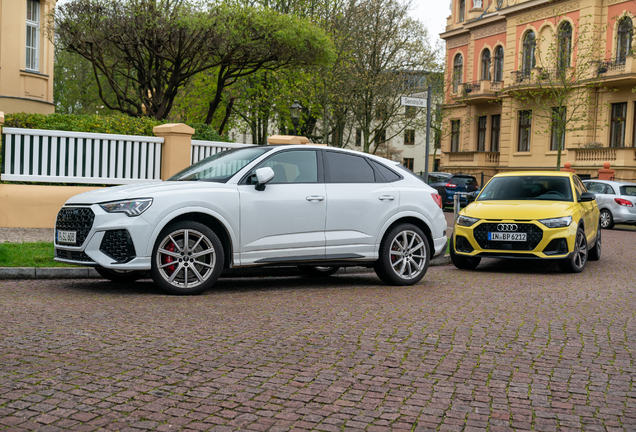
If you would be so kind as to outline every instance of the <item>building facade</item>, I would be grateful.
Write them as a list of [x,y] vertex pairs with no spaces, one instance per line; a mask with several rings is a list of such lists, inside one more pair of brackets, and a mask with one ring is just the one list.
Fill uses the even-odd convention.
[[56,0],[0,0],[0,110],[6,113],[25,112],[49,114],[54,112],[53,95],[54,47],[44,31],[46,16],[54,10]]
[[[557,157],[561,148],[561,167],[568,161],[579,175],[595,177],[605,162],[609,162],[617,178],[636,181],[636,82],[636,64],[632,56],[633,29],[636,25],[636,2],[628,0],[452,0],[446,30],[441,36],[446,41],[446,96],[444,112],[444,133],[442,141],[442,171],[484,173],[488,176],[505,171],[557,168]],[[559,77],[575,77],[559,88],[568,88],[569,94],[561,109],[552,97],[547,97],[533,109],[526,106],[527,95],[559,84]],[[578,117],[562,128],[556,126],[559,122],[539,113],[553,112],[554,117],[571,118],[578,109]],[[586,107],[575,106],[575,95],[585,101]]]

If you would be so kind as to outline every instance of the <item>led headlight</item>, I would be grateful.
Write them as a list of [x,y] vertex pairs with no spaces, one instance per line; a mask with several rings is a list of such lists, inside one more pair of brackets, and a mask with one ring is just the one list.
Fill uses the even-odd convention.
[[141,215],[143,212],[149,208],[153,201],[153,198],[148,198],[144,199],[138,199],[119,201],[112,202],[100,204],[100,207],[105,211],[109,213],[125,213],[127,216],[132,217]]
[[539,220],[539,223],[540,222],[548,228],[561,228],[566,227],[570,225],[572,221],[572,216],[568,216],[566,217],[555,218],[549,219]]
[[457,220],[457,225],[469,227],[479,221],[479,219],[465,216],[459,216]]

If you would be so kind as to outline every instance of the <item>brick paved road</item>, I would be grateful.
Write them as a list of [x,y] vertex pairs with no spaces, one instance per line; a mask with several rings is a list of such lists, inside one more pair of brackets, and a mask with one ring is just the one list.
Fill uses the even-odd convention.
[[432,268],[424,281],[416,287],[398,288],[382,286],[373,275],[346,275],[324,281],[296,278],[222,280],[216,289],[196,297],[163,296],[149,281],[120,287],[101,281],[0,281],[0,424],[14,430],[208,430],[365,429],[516,430],[636,430],[636,402],[634,354],[636,347],[636,273],[632,256],[636,231],[604,231],[606,248],[601,263],[590,263],[583,275],[564,275],[551,265],[490,261],[472,273],[449,266]]

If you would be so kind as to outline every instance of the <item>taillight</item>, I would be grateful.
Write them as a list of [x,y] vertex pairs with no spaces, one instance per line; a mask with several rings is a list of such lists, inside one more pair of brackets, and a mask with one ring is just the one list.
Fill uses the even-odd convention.
[[625,199],[619,198],[615,198],[615,202],[620,205],[622,206],[633,207],[633,203],[630,201]]
[[433,199],[440,208],[442,208],[442,200],[441,195],[440,195],[437,193],[433,193],[431,194]]
[[453,189],[457,187],[457,185],[456,184],[448,183],[444,186],[447,188],[449,188]]

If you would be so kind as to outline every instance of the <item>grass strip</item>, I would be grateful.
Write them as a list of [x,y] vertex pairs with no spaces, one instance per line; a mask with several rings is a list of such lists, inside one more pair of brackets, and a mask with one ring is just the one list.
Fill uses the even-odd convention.
[[75,266],[58,262],[53,260],[54,254],[54,246],[53,242],[38,242],[36,243],[0,243],[0,267],[34,267],[38,268],[45,267],[77,267]]

